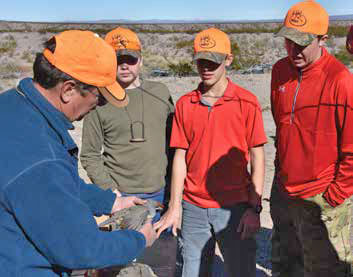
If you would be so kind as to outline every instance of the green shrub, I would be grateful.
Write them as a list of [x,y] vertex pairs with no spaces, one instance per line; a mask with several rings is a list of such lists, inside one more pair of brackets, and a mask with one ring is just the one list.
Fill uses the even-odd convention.
[[175,46],[178,50],[179,49],[187,47],[189,48],[193,46],[193,40],[183,40],[178,42],[177,42]]
[[27,62],[28,63],[32,63],[34,62],[34,58],[32,53],[28,50],[27,50],[23,52],[21,58]]
[[330,26],[328,30],[328,35],[331,36],[342,37],[346,37],[348,32],[348,27],[346,26],[342,26],[336,25],[338,26]]
[[274,33],[278,32],[281,27],[269,28],[268,28],[261,26],[256,26],[256,25],[253,27],[244,27],[228,29],[226,29],[222,30],[228,34],[243,33],[252,33],[250,34],[259,33]]
[[231,50],[234,57],[233,61],[231,65],[231,68],[237,70],[242,69],[246,69],[261,62],[260,57],[263,53],[263,49],[261,48],[256,48],[260,46],[265,47],[265,45],[261,43],[257,46],[255,42],[253,49],[248,48],[240,49],[239,45],[235,42],[231,44]]
[[0,67],[0,73],[1,77],[5,79],[8,78],[14,78],[13,74],[18,73],[22,71],[21,67],[15,63],[7,63],[5,64],[1,64]]
[[353,66],[353,55],[352,55],[346,50],[345,46],[340,46],[340,47],[338,52],[334,54],[336,58],[342,62],[344,64],[348,66]]
[[191,63],[186,61],[181,61],[177,63],[169,63],[168,66],[173,75],[180,77],[187,76],[191,75],[193,72],[193,67]]
[[3,40],[0,44],[0,54],[5,54],[5,53],[9,54],[13,54],[17,46],[17,43],[15,39],[11,36],[7,36],[4,41]]

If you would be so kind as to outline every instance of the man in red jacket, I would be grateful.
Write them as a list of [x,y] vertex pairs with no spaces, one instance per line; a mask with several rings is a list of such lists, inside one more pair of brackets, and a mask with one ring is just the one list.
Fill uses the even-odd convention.
[[347,51],[352,54],[353,54],[353,25],[351,25],[350,29],[347,35],[346,44]]
[[284,38],[288,56],[275,64],[272,71],[271,94],[272,111],[276,127],[276,172],[271,199],[271,215],[274,223],[272,247],[273,276],[350,276],[350,268],[351,258],[349,240],[350,219],[351,215],[349,198],[353,193],[353,77],[343,65],[327,52],[323,45],[326,40],[329,20],[328,14],[322,6],[314,1],[304,1],[296,4],[289,9],[282,28],[276,35]]

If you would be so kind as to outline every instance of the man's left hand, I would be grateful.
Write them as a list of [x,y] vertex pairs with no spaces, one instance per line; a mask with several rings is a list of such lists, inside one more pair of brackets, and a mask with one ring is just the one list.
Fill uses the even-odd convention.
[[250,238],[255,235],[255,234],[260,228],[260,218],[259,214],[256,213],[250,208],[246,210],[241,218],[240,222],[237,229],[237,232],[241,233],[241,238],[242,240]]
[[144,200],[143,200],[134,196],[128,196],[126,197],[116,197],[115,201],[113,205],[111,213],[113,214],[114,213],[120,210],[131,207],[132,206],[138,205],[142,205],[146,203],[148,201]]

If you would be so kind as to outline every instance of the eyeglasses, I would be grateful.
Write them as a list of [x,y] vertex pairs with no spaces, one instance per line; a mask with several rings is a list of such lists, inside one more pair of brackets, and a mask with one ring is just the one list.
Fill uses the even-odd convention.
[[88,89],[84,91],[87,91],[92,94],[98,98],[102,95],[101,94],[95,90],[94,91],[89,89]]
[[82,94],[86,94],[84,93],[88,92],[92,94],[97,97],[98,97],[101,95],[98,91],[97,93],[97,88],[92,86],[87,86],[89,85],[85,86],[84,84],[84,86],[76,84],[75,88]]

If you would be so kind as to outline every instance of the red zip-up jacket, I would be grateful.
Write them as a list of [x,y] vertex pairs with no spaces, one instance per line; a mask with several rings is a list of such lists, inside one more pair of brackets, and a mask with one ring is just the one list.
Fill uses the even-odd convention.
[[353,194],[353,76],[346,68],[323,48],[322,55],[317,61],[300,71],[293,66],[288,58],[282,59],[275,64],[272,71],[271,92],[271,100],[272,112],[276,126],[276,152],[278,179],[283,191],[290,197],[308,198],[323,192],[323,196],[332,207],[337,206]]

